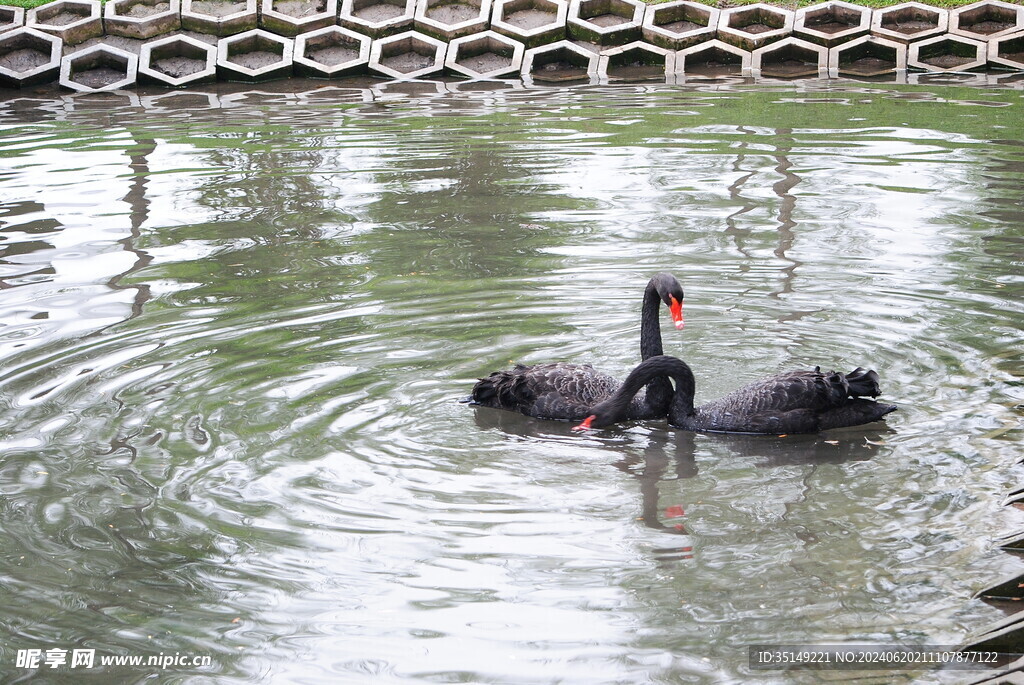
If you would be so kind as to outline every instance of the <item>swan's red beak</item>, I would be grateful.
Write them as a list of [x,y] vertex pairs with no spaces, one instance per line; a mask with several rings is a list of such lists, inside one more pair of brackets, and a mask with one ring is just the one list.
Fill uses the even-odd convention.
[[684,322],[682,310],[682,301],[678,300],[673,296],[669,295],[671,302],[670,309],[670,314],[677,330],[681,330],[684,326]]
[[571,429],[572,431],[577,432],[581,432],[587,430],[591,428],[591,423],[596,417],[595,415],[591,415],[579,424]]

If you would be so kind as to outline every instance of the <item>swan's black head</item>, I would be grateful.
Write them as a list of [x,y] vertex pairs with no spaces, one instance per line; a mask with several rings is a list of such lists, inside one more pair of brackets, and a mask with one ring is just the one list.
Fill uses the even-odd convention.
[[663,272],[656,275],[650,280],[661,299],[669,308],[671,316],[677,329],[682,329],[684,325],[682,306],[684,295],[682,287],[678,280],[671,274]]
[[619,419],[611,412],[601,411],[599,406],[592,409],[593,413],[587,417],[580,423],[570,430],[577,432],[581,432],[590,429],[600,428],[617,423]]
[[592,407],[588,416],[579,424],[571,429],[576,432],[581,432],[588,429],[602,428],[623,421],[625,414],[624,402],[628,402],[632,395],[628,395],[617,402],[614,397]]

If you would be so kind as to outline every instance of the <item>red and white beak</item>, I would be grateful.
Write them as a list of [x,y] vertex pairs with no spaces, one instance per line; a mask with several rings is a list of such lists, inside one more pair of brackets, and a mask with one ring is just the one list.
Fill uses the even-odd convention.
[[682,310],[682,302],[670,294],[671,305],[670,306],[670,314],[677,330],[681,330],[684,326],[684,322]]

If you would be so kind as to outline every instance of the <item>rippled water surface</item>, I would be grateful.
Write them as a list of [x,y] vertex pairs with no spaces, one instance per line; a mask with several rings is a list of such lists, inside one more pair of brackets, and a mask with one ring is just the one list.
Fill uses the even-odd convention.
[[[1024,514],[1000,505],[1005,490],[1020,483],[1021,360],[1024,288],[1024,103],[1021,90],[941,85],[602,86],[541,90],[489,85],[402,84],[338,86],[302,82],[292,90],[69,97],[10,92],[0,103],[0,326],[0,675],[13,682],[306,682],[674,683],[819,682],[817,673],[751,671],[746,646],[757,643],[954,644],[1004,614],[971,595],[1021,565],[992,547],[992,538],[1024,526]],[[876,368],[886,399],[901,406],[885,425],[782,438],[684,434],[652,421],[576,436],[567,425],[458,404],[476,378],[515,362],[586,361],[621,377],[638,361],[639,305],[646,279],[661,269],[676,273],[686,289],[686,328],[666,331],[666,352],[686,358],[696,371],[699,400],[713,398],[753,379],[794,367]],[[207,654],[210,667],[18,669],[14,653],[27,649],[95,649],[97,655]],[[921,672],[875,672],[882,682],[913,681]]]

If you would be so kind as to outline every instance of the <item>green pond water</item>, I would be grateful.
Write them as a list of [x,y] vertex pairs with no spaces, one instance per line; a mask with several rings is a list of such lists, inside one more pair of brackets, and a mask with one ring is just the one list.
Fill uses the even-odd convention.
[[[1024,528],[1024,513],[1001,502],[1020,483],[1024,308],[1024,92],[1009,86],[965,87],[949,81],[907,86],[842,82],[524,88],[510,84],[326,84],[296,81],[255,90],[225,85],[208,92],[91,96],[5,91],[0,98],[0,673],[2,682],[105,683],[810,683],[851,679],[849,672],[753,671],[747,646],[762,643],[957,644],[1005,613],[971,595],[1022,567],[1021,560],[994,548],[994,538]],[[665,349],[695,368],[699,402],[790,367],[876,368],[885,400],[901,407],[887,423],[810,436],[764,437],[685,434],[650,421],[576,435],[569,425],[458,404],[477,378],[514,362],[585,361],[621,378],[637,363],[640,298],[648,277],[671,270],[686,288],[686,328],[665,330]],[[94,650],[95,666],[24,668],[16,659],[27,650]],[[861,682],[963,682],[965,672],[890,669],[857,675]],[[100,664],[100,657],[178,655],[191,661],[168,668]]]

